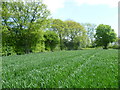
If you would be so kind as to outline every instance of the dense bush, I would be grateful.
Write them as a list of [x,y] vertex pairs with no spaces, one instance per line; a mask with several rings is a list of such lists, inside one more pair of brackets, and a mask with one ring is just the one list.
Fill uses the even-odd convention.
[[59,42],[59,39],[57,34],[53,31],[46,31],[44,35],[45,41],[45,50],[52,51],[53,51]]

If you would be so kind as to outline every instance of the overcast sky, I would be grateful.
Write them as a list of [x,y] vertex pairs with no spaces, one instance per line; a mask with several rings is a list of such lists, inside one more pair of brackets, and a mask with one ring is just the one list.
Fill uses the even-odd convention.
[[105,24],[110,25],[114,30],[115,28],[115,32],[118,33],[118,1],[120,0],[43,0],[44,2],[48,7],[48,8],[51,12],[53,18],[64,20],[70,19],[80,23],[92,23],[97,25],[101,24]]

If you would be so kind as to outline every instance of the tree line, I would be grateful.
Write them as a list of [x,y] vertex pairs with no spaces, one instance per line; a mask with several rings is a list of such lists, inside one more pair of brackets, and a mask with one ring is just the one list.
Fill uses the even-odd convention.
[[16,55],[22,54],[26,54],[34,52],[54,51],[57,47],[59,51],[60,50],[77,50],[83,48],[91,47],[103,46],[104,49],[108,49],[107,48],[109,44],[118,40],[114,31],[109,25],[105,25],[101,24],[97,26],[94,24],[87,23],[81,24],[75,21],[71,20],[67,20],[63,21],[59,19],[54,19],[50,17],[50,12],[51,11],[47,10],[47,6],[40,1],[38,2],[11,2],[13,3],[7,2],[2,2],[2,9],[0,13],[1,13],[2,17],[2,25],[0,26],[2,29],[2,55],[9,55],[18,54]]

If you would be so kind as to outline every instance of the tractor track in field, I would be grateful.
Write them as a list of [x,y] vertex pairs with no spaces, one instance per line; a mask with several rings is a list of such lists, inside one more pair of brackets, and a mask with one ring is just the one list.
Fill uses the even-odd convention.
[[[35,68],[35,69],[30,69],[31,71],[28,71],[26,72],[26,70],[22,69],[21,70],[18,70],[16,71],[16,70],[13,71],[15,75],[15,74],[19,72],[22,71],[23,74],[26,75],[26,74],[29,74],[29,72],[34,71],[34,70],[37,71],[37,70],[40,71],[42,73],[42,71],[44,71],[44,74],[46,71],[43,70],[46,70],[46,69],[49,70],[49,69],[52,69],[53,67],[61,65],[61,63],[65,62],[66,61],[66,57],[63,58],[60,58],[60,60],[59,61],[61,61],[61,59],[64,59],[64,61],[60,62],[60,63],[59,62],[56,62],[56,63],[48,67],[45,67],[45,68]],[[69,62],[72,61],[73,57],[76,58],[76,56],[79,56],[79,54],[72,56],[67,57],[69,59],[70,58],[71,60],[69,60]],[[81,58],[82,56],[87,54],[89,55],[89,53],[84,53],[80,55]],[[68,63],[66,67],[69,65]],[[16,76],[14,76],[14,79],[17,75]],[[26,67],[25,69],[27,69]],[[19,74],[18,75],[19,76]],[[72,59],[71,59],[72,58]],[[58,63],[59,63],[59,64]],[[33,68],[33,67],[32,67]],[[65,67],[64,67],[65,68]],[[49,71],[50,72],[50,71]],[[20,73],[21,74],[21,73]]]
[[[93,61],[90,59],[93,58],[95,55],[100,54],[101,52],[97,52],[97,53],[96,52],[90,56],[89,58],[86,59],[85,63],[82,64],[81,66],[78,65],[75,69],[71,71],[71,73],[69,75],[66,79],[63,79],[62,81],[59,82],[65,82],[67,80],[72,77],[75,76],[76,73],[79,73],[77,71],[81,72],[83,67],[84,68],[83,66],[87,65],[89,63]],[[61,86],[61,83],[59,83],[60,85],[59,86]],[[73,72],[72,71],[73,71]]]
[[[72,52],[74,51],[69,52],[65,51],[61,52],[45,54],[41,55],[28,55],[25,57],[26,55],[21,57],[18,56],[17,58],[13,56],[9,58],[9,57],[4,58],[4,64],[2,75],[2,82],[3,88],[13,87],[32,88],[40,87],[41,88],[52,88],[56,87],[60,88],[69,87],[76,87],[74,88],[81,87],[109,87],[109,85],[111,85],[110,87],[117,87],[117,66],[116,68],[117,60],[117,51],[115,50],[86,50],[82,51],[78,51]],[[16,60],[19,58],[20,62]],[[32,59],[36,59],[34,60],[32,62]],[[25,59],[27,61],[24,63]],[[30,59],[30,63],[28,62]],[[114,72],[113,74],[113,70],[115,70]],[[108,79],[105,78],[108,77]],[[46,65],[41,65],[44,64]],[[97,76],[98,78],[95,77]],[[13,58],[13,62],[12,60]],[[14,66],[15,64],[15,68]],[[23,68],[22,66],[23,64]],[[109,67],[110,65],[110,69]]]
[[[58,62],[52,66],[53,65],[49,66],[49,68],[48,67],[42,68],[40,69],[39,67],[38,70],[36,68],[31,70],[31,71],[28,71],[26,72],[26,70],[27,68],[24,69],[18,70],[17,71],[15,70],[13,72],[15,72],[13,74],[14,79],[16,79],[19,78],[19,74],[21,74],[22,72],[24,78],[25,75],[29,74],[30,72],[35,70],[35,71],[38,71],[39,73],[41,72],[41,74],[43,74],[43,72],[46,73],[46,72],[51,72],[52,68],[56,66],[59,66],[62,63],[66,61],[66,57],[63,58],[60,58],[61,60],[58,61],[60,61],[64,59],[64,61],[63,61],[58,64]],[[69,62],[72,61],[73,58],[76,58],[76,56],[79,56],[83,58],[83,55],[89,55],[89,53],[86,53],[84,52],[84,53],[82,53],[81,55],[80,54],[74,55],[74,56],[69,56],[67,58],[72,60],[69,60]],[[69,64],[65,65],[65,67],[63,67],[63,71],[65,67],[68,67],[69,66]],[[93,52],[93,54],[97,52]],[[48,70],[46,71],[46,69]],[[41,70],[43,70],[41,71]],[[49,71],[49,70],[51,70]],[[42,72],[42,71],[44,71]],[[72,58],[72,59],[71,59]],[[85,59],[84,59],[85,60]],[[74,60],[75,61],[75,60]],[[82,61],[82,60],[81,60]],[[75,63],[74,63],[75,64]],[[40,71],[40,72],[39,72]],[[20,72],[20,73],[19,73]]]
[[[77,67],[79,67],[80,63],[74,63],[74,65],[73,68],[75,67],[75,69],[71,69],[70,71],[67,69],[67,70],[65,70],[63,69],[63,72],[65,72],[65,71],[69,71],[70,73],[69,76],[74,70],[77,69]],[[97,52],[94,52],[91,56],[88,57],[91,58]],[[84,61],[83,63],[87,60],[89,59],[84,58],[84,60],[81,60]],[[65,68],[69,66],[69,64],[63,68]],[[50,77],[46,79],[53,79]],[[60,74],[60,72],[56,74],[59,75]],[[86,54],[83,54],[81,57]],[[48,70],[50,73],[51,71],[49,71],[49,69]],[[67,80],[63,78],[64,80]],[[77,67],[76,66],[77,65]],[[66,77],[64,76],[64,77]],[[84,60],[85,60],[85,61]],[[83,65],[83,64],[82,64]],[[49,73],[48,73],[49,74]],[[53,74],[54,75],[54,74]],[[57,77],[57,76],[56,76]],[[55,77],[54,77],[55,78]]]

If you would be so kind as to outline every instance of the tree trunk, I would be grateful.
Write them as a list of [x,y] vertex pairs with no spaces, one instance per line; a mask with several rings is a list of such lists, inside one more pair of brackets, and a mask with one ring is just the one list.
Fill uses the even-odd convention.
[[62,41],[62,37],[63,36],[59,35],[60,39],[60,50],[63,50]]
[[103,49],[109,49],[107,47],[107,43],[106,46],[105,44]]

